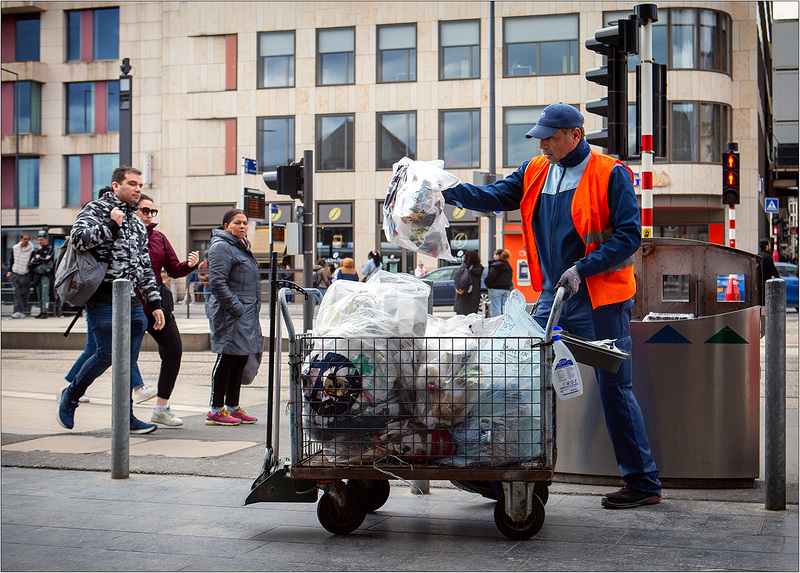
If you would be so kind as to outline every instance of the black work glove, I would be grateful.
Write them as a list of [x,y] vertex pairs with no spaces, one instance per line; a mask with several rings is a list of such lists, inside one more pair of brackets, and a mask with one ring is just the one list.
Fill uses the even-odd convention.
[[567,300],[577,293],[581,282],[581,278],[576,266],[572,266],[564,272],[556,284],[555,288],[556,292],[560,287],[565,287],[565,293],[564,300]]

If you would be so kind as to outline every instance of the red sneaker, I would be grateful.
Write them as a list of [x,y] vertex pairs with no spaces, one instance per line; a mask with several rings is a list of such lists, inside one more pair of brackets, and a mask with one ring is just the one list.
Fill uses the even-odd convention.
[[240,406],[235,410],[229,413],[231,417],[238,418],[242,424],[252,424],[257,422],[257,417],[249,416]]

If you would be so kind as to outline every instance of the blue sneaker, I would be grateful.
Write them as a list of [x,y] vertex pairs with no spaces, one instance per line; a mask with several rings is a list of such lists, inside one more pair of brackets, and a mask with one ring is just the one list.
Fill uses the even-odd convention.
[[57,420],[61,426],[67,429],[73,429],[74,425],[74,414],[75,410],[79,404],[77,401],[74,402],[69,399],[68,394],[69,387],[64,387],[59,392],[57,396],[58,403]]
[[153,432],[157,429],[157,425],[144,422],[132,416],[131,415],[130,424],[130,434],[147,434]]

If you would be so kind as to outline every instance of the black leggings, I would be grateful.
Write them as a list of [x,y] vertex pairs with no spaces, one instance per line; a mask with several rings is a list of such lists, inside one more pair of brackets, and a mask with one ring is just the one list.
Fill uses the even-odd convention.
[[161,330],[154,330],[155,319],[151,314],[148,318],[148,326],[147,331],[156,342],[161,360],[161,365],[158,383],[158,397],[168,400],[171,396],[180,369],[182,356],[182,342],[180,333],[174,316],[169,316]]
[[239,406],[240,391],[243,371],[248,359],[247,355],[235,355],[219,354],[216,361],[212,374],[211,408],[220,408],[225,405],[230,406]]

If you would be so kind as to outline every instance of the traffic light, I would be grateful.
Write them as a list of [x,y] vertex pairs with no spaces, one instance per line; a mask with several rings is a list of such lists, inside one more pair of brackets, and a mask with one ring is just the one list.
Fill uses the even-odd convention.
[[638,53],[638,19],[634,16],[628,19],[622,19],[611,25],[596,32],[593,38],[587,39],[585,43],[586,48],[606,56],[606,65],[589,69],[585,75],[587,80],[607,87],[607,96],[587,101],[585,110],[607,118],[606,128],[586,133],[586,139],[588,143],[606,148],[609,154],[627,157],[628,151],[628,88],[627,55]]
[[723,155],[723,180],[722,195],[723,203],[732,206],[740,203],[740,189],[739,166],[739,152],[726,151]]
[[295,199],[303,200],[304,182],[304,177],[303,160],[287,165],[277,167],[277,170],[262,173],[262,177],[267,187],[275,191],[279,194],[288,195]]

